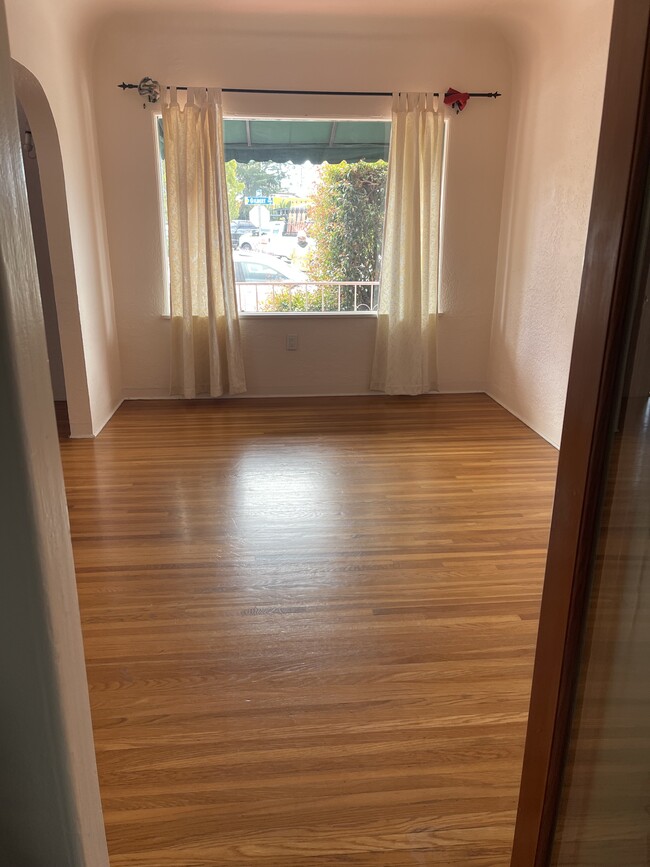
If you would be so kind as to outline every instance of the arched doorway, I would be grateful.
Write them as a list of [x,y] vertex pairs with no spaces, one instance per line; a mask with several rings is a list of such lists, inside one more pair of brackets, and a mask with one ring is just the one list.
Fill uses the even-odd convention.
[[[32,189],[36,194],[32,223],[42,285],[41,289],[55,399],[65,398],[71,436],[92,436],[92,423],[75,272],[70,233],[63,166],[57,130],[49,103],[40,83],[26,67],[13,60],[14,83],[20,118],[30,132],[33,142],[33,156],[37,156],[38,170],[32,173],[27,166],[26,174],[31,174]],[[42,213],[39,213],[39,198],[42,202]]]

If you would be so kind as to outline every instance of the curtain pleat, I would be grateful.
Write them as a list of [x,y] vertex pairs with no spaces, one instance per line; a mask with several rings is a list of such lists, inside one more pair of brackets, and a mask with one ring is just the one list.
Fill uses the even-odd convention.
[[370,389],[392,394],[419,394],[437,389],[436,338],[436,322],[438,310],[438,272],[444,121],[437,109],[437,99],[431,94],[409,94],[394,95],[387,187],[387,194],[377,333]]
[[223,126],[220,92],[216,90],[189,89],[185,106],[179,105],[176,89],[167,92],[163,105],[163,117],[169,245],[171,298],[171,394],[188,398],[204,395],[238,394],[246,390],[232,254],[224,157]]

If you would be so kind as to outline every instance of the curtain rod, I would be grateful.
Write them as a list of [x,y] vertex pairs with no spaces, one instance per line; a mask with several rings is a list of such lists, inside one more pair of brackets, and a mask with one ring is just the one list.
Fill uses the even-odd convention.
[[[361,97],[389,97],[394,95],[390,92],[358,91],[333,91],[266,89],[246,88],[221,88],[223,93],[240,93],[286,95],[350,96]],[[138,84],[123,82],[117,86],[124,91],[134,89],[139,91],[141,95],[149,96],[149,102],[157,102],[159,97],[151,100],[149,89],[142,90],[143,82],[154,84],[151,79],[144,79]],[[499,91],[493,92],[471,92],[466,95],[473,98],[497,98],[501,96]],[[188,90],[188,86],[176,86],[176,90]],[[439,97],[440,93],[436,92],[432,95]],[[444,95],[455,92],[449,90]]]

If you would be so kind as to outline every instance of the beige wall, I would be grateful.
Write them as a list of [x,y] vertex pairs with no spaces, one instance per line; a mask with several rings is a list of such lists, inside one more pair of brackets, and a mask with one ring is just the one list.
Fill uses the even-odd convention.
[[551,11],[533,27],[530,21],[512,22],[517,72],[513,82],[513,108],[507,160],[498,275],[492,330],[488,390],[492,396],[556,446],[560,439],[594,175],[612,11],[612,0],[571,0],[556,17]]
[[[188,14],[176,16],[118,16],[99,27],[95,52],[96,112],[125,396],[167,395],[169,384],[168,324],[162,317],[164,288],[160,239],[155,145],[151,113],[134,93],[123,94],[115,85],[124,79],[138,81],[145,73],[168,83],[250,87],[359,90],[444,89],[449,85],[503,90],[507,95],[499,101],[475,100],[463,115],[451,120],[439,337],[439,373],[441,390],[479,390],[484,387],[489,347],[504,162],[511,92],[509,53],[503,40],[488,28],[432,26],[430,22],[378,22],[371,19],[319,19],[276,16],[239,19],[233,16]],[[360,393],[368,390],[375,322],[328,319],[295,322],[243,320],[242,329],[250,394]],[[237,97],[224,95],[225,113],[258,116],[390,117],[389,99]],[[299,351],[286,352],[285,334],[299,333]]]
[[[111,282],[105,231],[103,199],[92,108],[92,80],[89,69],[88,54],[90,46],[87,33],[77,28],[62,6],[41,0],[7,0],[7,12],[12,56],[40,81],[46,100],[43,112],[51,110],[56,128],[56,135],[38,138],[43,125],[35,115],[38,100],[23,104],[34,133],[42,168],[48,147],[59,147],[66,187],[57,208],[44,199],[46,215],[50,209],[52,220],[48,220],[48,230],[67,215],[74,272],[76,310],[71,310],[61,323],[65,329],[76,315],[82,345],[75,348],[74,359],[66,367],[68,399],[81,409],[70,416],[74,434],[91,435],[101,429],[121,400],[121,377]],[[46,194],[46,182],[43,176],[44,198]],[[64,344],[64,365],[68,347]],[[68,368],[72,379],[72,395]]]

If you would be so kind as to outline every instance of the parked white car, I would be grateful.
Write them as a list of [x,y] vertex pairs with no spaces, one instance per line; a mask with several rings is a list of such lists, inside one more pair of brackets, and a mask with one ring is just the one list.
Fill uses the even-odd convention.
[[262,248],[267,245],[274,239],[280,238],[284,235],[285,221],[272,221],[269,225],[263,228],[252,228],[244,233],[239,238],[238,245],[239,249],[246,250],[257,250],[263,252]]
[[289,284],[298,288],[309,283],[309,279],[307,275],[292,265],[274,256],[257,252],[239,250],[233,252],[233,258],[241,312],[258,312],[262,304],[273,295],[276,286]]
[[270,232],[262,229],[254,229],[239,236],[238,249],[244,251],[254,251],[263,252],[270,242],[271,238]]
[[277,256],[291,257],[295,242],[295,237],[283,235],[285,225],[284,221],[273,221],[267,228],[250,230],[241,235],[238,242],[238,249],[244,251],[253,251],[271,254]]

